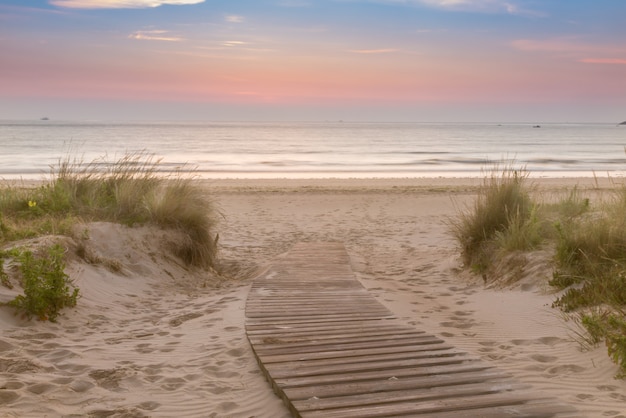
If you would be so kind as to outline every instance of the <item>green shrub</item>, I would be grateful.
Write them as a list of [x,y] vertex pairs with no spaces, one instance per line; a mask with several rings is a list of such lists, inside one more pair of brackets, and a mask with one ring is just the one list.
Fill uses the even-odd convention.
[[61,309],[65,307],[72,307],[76,305],[79,289],[75,288],[71,291],[69,277],[65,272],[64,251],[60,245],[54,245],[48,249],[48,254],[37,258],[31,251],[23,251],[17,257],[22,275],[22,282],[24,289],[24,294],[16,297],[7,304],[23,312],[29,317],[35,316],[41,320],[48,320],[55,322]]

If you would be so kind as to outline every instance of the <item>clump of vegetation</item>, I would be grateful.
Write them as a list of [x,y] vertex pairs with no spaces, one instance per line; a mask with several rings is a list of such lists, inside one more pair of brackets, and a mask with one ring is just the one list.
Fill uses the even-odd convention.
[[615,199],[609,203],[592,210],[589,198],[582,197],[578,189],[574,189],[564,198],[555,204],[539,206],[531,200],[529,192],[524,183],[525,175],[508,168],[499,175],[493,174],[485,182],[474,205],[469,211],[460,213],[458,219],[452,222],[452,231],[459,243],[465,263],[485,278],[485,273],[505,254],[521,250],[526,251],[536,248],[542,243],[547,247],[554,248],[555,270],[549,284],[564,291],[552,305],[568,312],[576,312],[581,323],[589,334],[588,341],[594,343],[605,342],[610,358],[620,367],[622,376],[626,374],[626,189],[620,190]]
[[507,167],[500,172],[494,171],[484,181],[473,207],[466,211],[460,213],[458,219],[451,221],[452,231],[461,246],[461,251],[465,264],[477,272],[484,274],[490,264],[490,257],[498,243],[511,250],[518,249],[526,249],[535,245],[537,241],[533,203],[530,198],[529,191],[526,182],[528,174],[525,170],[517,170],[511,167]]
[[101,159],[86,163],[66,158],[53,168],[50,182],[37,188],[7,187],[0,194],[0,220],[0,243],[50,234],[70,235],[72,227],[79,221],[108,221],[131,225],[152,224],[181,231],[188,239],[175,251],[191,265],[207,268],[214,266],[216,260],[217,244],[214,229],[217,217],[214,206],[206,194],[196,189],[191,178],[169,177],[160,173],[159,167],[160,161],[144,153],[128,154],[119,160],[111,163]]
[[595,344],[602,342],[606,345],[609,357],[619,366],[620,371],[618,377],[626,377],[626,312],[622,309],[617,309],[611,310],[604,309],[597,311],[583,314],[581,317],[582,324],[588,332],[590,341]]
[[30,317],[35,316],[41,320],[48,320],[55,322],[61,310],[65,307],[72,307],[76,305],[79,292],[78,288],[70,289],[71,282],[69,276],[65,273],[64,250],[60,245],[53,245],[48,250],[47,254],[38,257],[34,255],[32,251],[20,251],[15,254],[20,266],[24,294],[17,296],[7,304],[13,307]]
[[[0,246],[14,241],[46,235],[71,235],[73,227],[79,222],[102,221],[121,223],[129,226],[151,224],[167,229],[174,229],[182,234],[183,240],[172,250],[190,265],[208,269],[215,268],[217,252],[217,236],[214,232],[217,214],[212,203],[206,194],[196,189],[192,178],[179,176],[165,176],[159,168],[160,161],[145,153],[141,152],[127,155],[117,161],[109,162],[104,158],[88,163],[68,158],[59,161],[58,165],[52,168],[51,179],[40,187],[23,187],[5,186],[0,192]],[[15,303],[41,318],[54,318],[54,314],[34,307],[41,301],[46,301],[55,307],[72,305],[69,299],[65,305],[43,297],[31,289],[31,294]],[[29,271],[38,271],[39,277],[46,277],[42,270],[59,268],[58,260],[52,256],[38,268],[32,258],[22,257],[18,260]],[[50,292],[51,287],[45,284],[46,292]],[[50,273],[56,278],[61,272]]]
[[576,218],[565,225],[559,224],[556,255],[557,267],[551,285],[568,290],[554,303],[567,311],[583,307],[605,304],[612,306],[626,306],[626,191],[622,190],[616,199],[603,207],[601,211],[590,216]]

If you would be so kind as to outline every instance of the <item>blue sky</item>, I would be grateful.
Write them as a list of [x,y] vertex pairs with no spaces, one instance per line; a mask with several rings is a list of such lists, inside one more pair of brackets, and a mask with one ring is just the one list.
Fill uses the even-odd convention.
[[47,116],[56,119],[291,120],[442,121],[615,122],[626,118],[626,0],[581,1],[481,0],[259,0],[255,1],[171,0],[1,0],[0,5],[0,119],[29,119]]

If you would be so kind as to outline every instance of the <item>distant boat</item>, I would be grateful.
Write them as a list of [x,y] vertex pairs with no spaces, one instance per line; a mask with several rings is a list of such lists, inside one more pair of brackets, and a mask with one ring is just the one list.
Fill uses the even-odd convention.
[[626,121],[623,122],[617,125],[626,125]]
[[50,119],[47,117],[43,117],[39,119],[43,121],[47,121]]
[[533,128],[541,128],[541,126],[539,125],[534,125]]

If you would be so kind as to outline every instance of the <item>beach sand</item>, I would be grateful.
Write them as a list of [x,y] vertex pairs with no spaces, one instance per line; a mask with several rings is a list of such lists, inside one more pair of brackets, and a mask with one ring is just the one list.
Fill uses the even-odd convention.
[[[457,246],[449,231],[447,220],[473,200],[480,179],[431,179],[331,180],[202,180],[202,186],[212,195],[223,216],[219,224],[220,258],[229,280],[187,269],[167,250],[176,237],[149,227],[130,228],[101,223],[79,226],[76,239],[64,241],[70,249],[83,245],[91,264],[69,253],[68,272],[82,293],[76,308],[64,310],[56,324],[17,317],[9,307],[0,307],[0,417],[289,417],[288,411],[273,393],[260,371],[244,334],[245,301],[253,275],[298,241],[341,241],[346,245],[355,274],[367,289],[392,311],[415,328],[434,334],[512,374],[516,379],[578,408],[587,417],[626,417],[626,382],[614,379],[618,368],[608,359],[605,346],[582,351],[575,334],[581,330],[550,306],[554,298],[545,284],[552,272],[545,260],[530,260],[523,282],[508,286],[488,286],[462,268]],[[546,196],[567,191],[575,186],[594,195],[614,186],[611,181],[588,179],[537,179],[538,192]],[[0,301],[9,301],[20,290],[0,287]]]

